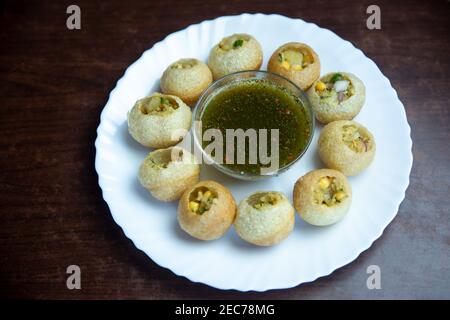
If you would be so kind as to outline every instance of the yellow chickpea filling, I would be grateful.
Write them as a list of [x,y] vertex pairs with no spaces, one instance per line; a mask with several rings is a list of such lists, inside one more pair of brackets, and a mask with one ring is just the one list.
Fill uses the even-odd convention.
[[278,193],[272,192],[270,193],[263,193],[255,194],[250,200],[250,204],[256,209],[261,209],[269,206],[273,206],[280,202],[282,200],[282,196]]
[[172,160],[171,158],[172,156],[172,149],[166,149],[168,150],[163,150],[155,152],[154,151],[148,159],[149,163],[153,168],[158,169],[163,169],[167,168],[169,164]]
[[228,50],[241,48],[249,39],[249,38],[243,35],[234,35],[224,39],[219,43],[219,47],[220,49],[228,51]]
[[143,114],[148,115],[153,115],[160,114],[169,113],[178,108],[178,104],[176,102],[169,98],[161,96],[151,96],[153,97],[142,99],[140,102],[140,109]]
[[179,61],[174,63],[169,67],[172,69],[188,69],[194,67],[196,64],[197,63],[193,60],[181,60]]
[[174,163],[182,161],[184,153],[182,149],[169,148],[169,149],[158,150],[151,153],[147,159],[146,157],[147,164],[156,169],[166,169],[172,161]]
[[165,169],[167,168],[169,163],[162,163],[158,162],[153,159],[151,159],[149,160],[152,167],[156,169]]
[[329,104],[336,105],[346,100],[355,94],[355,89],[350,79],[346,76],[342,74],[338,73],[334,73],[329,77],[325,79],[319,80],[314,87],[316,91],[320,97],[320,99]]
[[358,153],[362,153],[368,151],[370,147],[370,140],[367,136],[363,135],[361,131],[354,125],[345,125],[342,129],[342,139],[345,144],[352,150]]
[[335,177],[326,176],[319,179],[317,186],[314,190],[314,197],[317,204],[325,205],[329,207],[333,206],[341,202],[348,196],[345,192],[342,185],[338,183]]
[[217,194],[205,187],[202,187],[195,190],[190,194],[189,205],[189,210],[197,214],[201,215],[210,209],[215,202],[216,204]]
[[291,69],[295,71],[301,71],[314,61],[314,60],[311,54],[307,52],[294,49],[287,49],[278,54],[278,60],[282,68],[288,71]]
[[318,81],[318,82],[315,87],[316,91],[324,91],[327,87],[325,83],[321,81]]

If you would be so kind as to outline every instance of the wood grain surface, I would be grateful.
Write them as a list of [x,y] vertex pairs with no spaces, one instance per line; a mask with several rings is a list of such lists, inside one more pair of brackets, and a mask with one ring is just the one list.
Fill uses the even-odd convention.
[[[246,299],[437,298],[450,298],[450,118],[449,114],[450,90],[450,7],[448,1],[375,1],[381,8],[381,30],[367,30],[365,8],[374,1],[252,1],[185,1],[86,1],[37,1],[9,0],[0,2],[0,252],[0,297],[6,298],[57,299],[183,299],[187,298]],[[192,283],[157,265],[135,248],[114,222],[102,197],[94,167],[96,129],[99,124],[99,116],[110,92],[127,67],[145,51],[168,34],[204,20],[245,12],[277,13],[315,23],[350,41],[374,61],[391,81],[405,107],[412,130],[414,163],[406,196],[395,219],[376,242],[354,262],[317,281],[286,290],[278,290],[261,293],[216,290],[205,285]],[[66,267],[72,264],[80,265],[82,272],[82,290],[66,289]],[[66,7],[71,4],[80,5],[82,30],[71,31],[66,28]],[[382,272],[382,290],[367,290],[367,266],[379,265]]]

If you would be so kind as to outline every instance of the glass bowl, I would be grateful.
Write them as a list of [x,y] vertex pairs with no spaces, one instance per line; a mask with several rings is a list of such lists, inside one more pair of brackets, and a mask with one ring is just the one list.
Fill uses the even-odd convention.
[[[295,163],[300,160],[308,148],[314,135],[315,120],[311,105],[304,92],[291,81],[277,74],[264,71],[239,71],[225,76],[215,81],[207,88],[199,99],[194,110],[194,127],[193,134],[195,143],[195,147],[200,149],[203,157],[202,162],[213,165],[217,169],[225,174],[238,179],[245,180],[257,180],[275,176],[285,171]],[[239,81],[248,80],[254,80],[265,81],[285,90],[299,100],[299,107],[304,109],[304,113],[307,117],[310,129],[310,133],[304,148],[295,158],[283,166],[269,172],[251,173],[242,171],[234,170],[227,166],[219,162],[215,161],[213,157],[204,150],[202,142],[202,125],[201,123],[203,114],[212,98],[218,93],[231,84],[234,84]]]

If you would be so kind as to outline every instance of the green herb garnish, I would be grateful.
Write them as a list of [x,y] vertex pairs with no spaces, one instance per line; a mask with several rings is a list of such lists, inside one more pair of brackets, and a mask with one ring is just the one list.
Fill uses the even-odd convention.
[[234,41],[233,46],[233,48],[237,48],[242,46],[243,44],[243,40],[241,39],[237,39],[239,40]]
[[160,104],[165,105],[170,105],[170,103],[169,99],[162,97],[161,96]]
[[284,54],[280,53],[278,55],[278,60],[281,64],[283,62],[284,58],[283,59],[283,55]]
[[337,81],[342,79],[342,75],[339,73],[335,73],[337,74],[334,74],[332,78],[331,77],[330,82],[335,83]]

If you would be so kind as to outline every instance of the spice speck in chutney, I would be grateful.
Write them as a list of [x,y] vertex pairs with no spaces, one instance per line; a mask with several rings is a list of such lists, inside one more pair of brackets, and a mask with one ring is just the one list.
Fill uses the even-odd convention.
[[[258,129],[279,129],[278,148],[279,152],[278,156],[280,169],[298,158],[307,146],[311,134],[312,126],[309,116],[301,100],[285,88],[273,82],[260,79],[250,79],[234,81],[219,90],[207,102],[201,117],[203,133],[209,129],[219,129],[225,137],[225,129],[254,129],[258,132]],[[255,174],[259,173],[261,168],[266,166],[258,160],[256,164],[249,163],[249,148],[254,146],[249,146],[248,139],[245,143],[245,156],[246,160],[244,164],[238,164],[236,160],[236,154],[244,151],[238,149],[233,160],[226,158],[226,143],[223,147],[224,165],[234,171]],[[271,150],[271,143],[277,143],[269,137],[266,142],[267,150]],[[207,147],[210,141],[202,141],[203,148]]]

